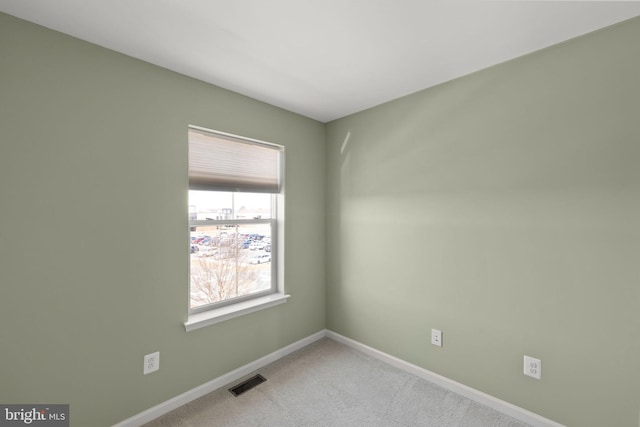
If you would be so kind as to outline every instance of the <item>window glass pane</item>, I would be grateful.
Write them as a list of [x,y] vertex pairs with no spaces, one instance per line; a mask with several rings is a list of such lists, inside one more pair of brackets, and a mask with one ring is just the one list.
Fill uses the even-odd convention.
[[271,224],[266,224],[225,224],[206,226],[191,227],[190,237],[191,241],[190,268],[190,309],[271,289]]
[[225,192],[203,191],[189,190],[189,220],[207,220],[250,219],[271,219],[271,194],[259,193]]

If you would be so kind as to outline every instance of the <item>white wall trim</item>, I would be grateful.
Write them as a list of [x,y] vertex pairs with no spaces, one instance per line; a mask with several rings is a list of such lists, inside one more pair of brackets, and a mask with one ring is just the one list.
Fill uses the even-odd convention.
[[478,403],[491,408],[534,427],[567,427],[563,425],[534,413],[450,379],[385,353],[356,341],[331,331],[327,330],[326,335],[327,337],[404,371],[442,387],[472,400]]
[[561,424],[482,392],[410,363],[385,353],[349,338],[325,329],[291,344],[283,348],[190,390],[112,426],[115,427],[138,427],[159,417],[179,407],[238,380],[257,370],[325,337],[345,345],[413,375],[428,381],[528,424],[534,427],[567,427]]
[[113,427],[138,427],[159,417],[179,407],[242,378],[247,375],[296,351],[325,337],[326,335],[326,330],[322,330],[263,357],[203,384],[142,412],[114,425]]

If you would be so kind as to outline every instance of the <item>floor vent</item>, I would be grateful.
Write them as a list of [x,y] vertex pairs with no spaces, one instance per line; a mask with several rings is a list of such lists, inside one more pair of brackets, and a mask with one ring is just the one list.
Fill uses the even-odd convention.
[[264,377],[258,374],[235,386],[228,390],[236,397],[242,394],[267,380]]

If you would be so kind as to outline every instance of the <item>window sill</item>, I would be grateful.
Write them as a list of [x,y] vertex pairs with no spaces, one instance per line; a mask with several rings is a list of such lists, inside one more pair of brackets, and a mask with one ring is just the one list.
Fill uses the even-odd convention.
[[189,315],[188,319],[184,324],[186,333],[200,328],[218,323],[244,315],[272,307],[286,302],[290,296],[280,293],[276,293],[270,295],[226,306],[200,313]]

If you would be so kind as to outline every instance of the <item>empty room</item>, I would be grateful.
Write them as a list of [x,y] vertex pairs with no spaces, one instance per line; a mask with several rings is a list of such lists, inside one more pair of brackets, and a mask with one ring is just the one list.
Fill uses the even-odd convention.
[[640,427],[640,1],[468,1],[366,0],[291,1],[0,0],[0,426],[229,426]]

